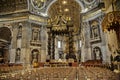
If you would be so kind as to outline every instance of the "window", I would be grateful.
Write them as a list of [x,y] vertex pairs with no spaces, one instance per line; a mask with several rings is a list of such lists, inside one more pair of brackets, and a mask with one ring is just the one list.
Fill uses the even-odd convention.
[[58,41],[58,48],[61,48],[61,41]]

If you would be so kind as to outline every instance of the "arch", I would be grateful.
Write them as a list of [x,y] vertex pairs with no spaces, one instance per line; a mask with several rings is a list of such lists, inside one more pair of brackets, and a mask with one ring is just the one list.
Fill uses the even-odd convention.
[[78,0],[74,0],[80,5],[81,8],[81,12],[82,11],[85,9],[83,4],[82,1]]
[[45,13],[49,14],[48,13],[48,11],[52,4],[56,2],[58,0],[53,0],[48,6]]
[[9,51],[9,46],[11,42],[12,37],[12,33],[10,29],[11,28],[6,27],[2,26],[4,27],[0,27],[0,57],[2,61],[0,61],[1,64],[1,62],[4,63],[8,62],[8,58],[9,54],[8,49]]
[[0,40],[7,41],[7,42],[11,42],[11,30],[7,27],[0,27]]
[[[46,9],[45,14],[47,14],[49,17],[48,12],[49,9],[52,5],[53,4],[58,0],[53,0],[48,6]],[[83,5],[82,1],[78,0],[75,0],[79,5],[81,7],[81,11],[83,11],[85,9]]]

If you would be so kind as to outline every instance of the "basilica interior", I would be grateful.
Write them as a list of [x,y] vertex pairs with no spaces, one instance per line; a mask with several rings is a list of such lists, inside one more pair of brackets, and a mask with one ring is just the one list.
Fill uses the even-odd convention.
[[120,0],[0,0],[0,80],[58,80],[120,80],[120,5]]

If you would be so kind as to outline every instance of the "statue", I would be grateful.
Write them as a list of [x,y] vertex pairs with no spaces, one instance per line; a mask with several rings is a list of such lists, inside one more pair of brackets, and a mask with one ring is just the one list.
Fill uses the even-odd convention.
[[4,60],[3,55],[3,54],[4,53],[0,52],[0,63],[3,63],[4,62],[3,58]]
[[34,68],[38,67],[39,66],[38,61],[38,51],[33,51],[32,54],[32,64]]
[[38,54],[37,52],[33,52],[33,57],[32,55],[33,59],[32,63],[33,61],[33,63],[39,61],[37,60]]
[[16,61],[20,61],[20,59],[21,49],[19,48],[17,48],[16,53]]
[[94,53],[95,60],[102,60],[102,58],[101,49],[99,47],[95,47],[93,51]]

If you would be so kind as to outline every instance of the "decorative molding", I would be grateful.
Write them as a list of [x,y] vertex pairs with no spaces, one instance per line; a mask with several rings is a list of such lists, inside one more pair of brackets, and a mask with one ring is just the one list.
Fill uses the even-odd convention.
[[90,26],[90,30],[91,34],[90,33],[91,37],[90,35],[91,41],[89,41],[93,43],[96,42],[100,42],[101,40],[100,28],[99,21],[96,19],[93,20],[89,22]]
[[34,8],[38,10],[40,10],[44,8],[45,6],[46,1],[44,0],[31,0],[31,3]]
[[33,15],[29,15],[29,20],[34,21],[36,21],[40,23],[47,23],[47,19],[44,18],[39,16]]
[[84,0],[84,3],[89,5],[94,3],[96,0]]
[[100,9],[96,11],[87,15],[84,15],[83,18],[83,22],[86,22],[96,18],[101,15],[102,15],[102,11]]

